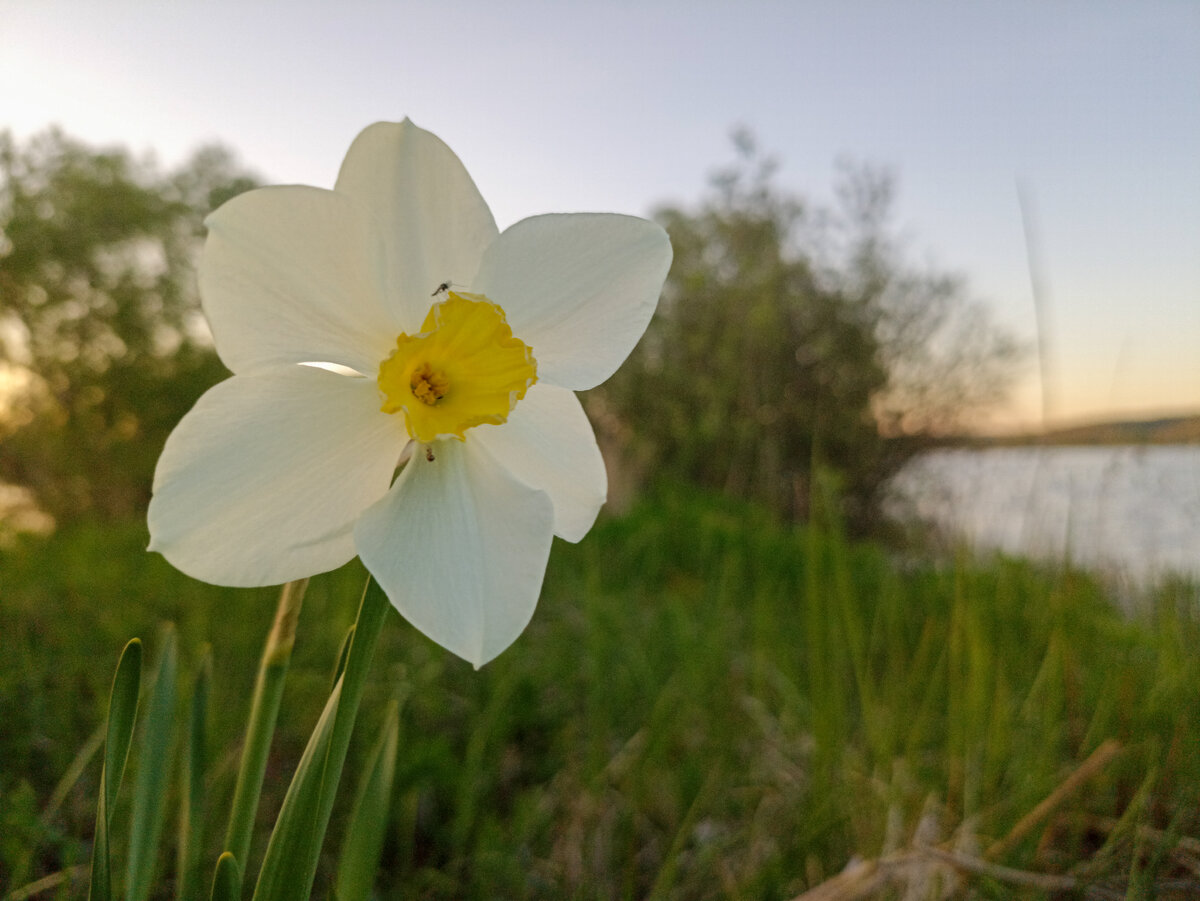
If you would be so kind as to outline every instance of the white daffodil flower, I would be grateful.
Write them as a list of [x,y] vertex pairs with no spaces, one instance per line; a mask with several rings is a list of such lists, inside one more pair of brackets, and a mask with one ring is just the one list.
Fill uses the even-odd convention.
[[604,466],[590,425],[574,392],[603,383],[627,357],[651,319],[671,260],[669,239],[656,223],[616,214],[543,215],[523,220],[499,234],[489,209],[458,158],[439,138],[407,121],[371,125],[352,143],[332,191],[303,186],[269,187],[238,196],[211,215],[198,280],[219,356],[234,375],[207,392],[171,433],[158,463],[148,515],[151,546],[181,570],[204,581],[237,587],[276,584],[335,568],[359,555],[401,614],[433,640],[479,667],[510,645],[527,626],[540,591],[553,534],[576,542],[588,532],[607,494]]

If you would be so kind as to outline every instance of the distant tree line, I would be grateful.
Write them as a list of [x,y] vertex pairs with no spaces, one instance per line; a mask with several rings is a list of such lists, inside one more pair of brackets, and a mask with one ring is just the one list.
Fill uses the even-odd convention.
[[[588,395],[586,404],[625,466],[650,478],[681,480],[754,500],[789,518],[804,519],[811,508],[815,473],[833,485],[848,523],[862,529],[874,523],[885,482],[917,450],[1002,396],[1010,384],[1017,347],[968,300],[960,279],[910,266],[890,226],[895,181],[877,169],[846,167],[832,208],[816,207],[776,185],[773,166],[740,134],[738,164],[715,179],[711,191],[694,209],[664,208],[656,216],[670,233],[676,254],[659,313],[642,343],[614,379]],[[171,173],[122,149],[92,149],[52,129],[22,144],[0,132],[0,377],[10,386],[0,411],[0,481],[25,486],[56,520],[142,516],[155,462],[169,431],[203,391],[227,374],[214,353],[199,310],[194,268],[207,212],[258,182],[222,147],[206,147]]]
[[911,265],[891,225],[895,181],[886,171],[844,164],[832,207],[818,207],[776,185],[774,165],[744,132],[735,136],[738,163],[715,177],[709,194],[693,209],[665,207],[656,216],[670,233],[675,253],[660,311],[634,355],[610,382],[592,394],[590,406],[619,438],[628,462],[651,478],[682,480],[761,502],[785,518],[806,519],[818,489],[835,498],[844,521],[857,532],[875,528],[886,483],[911,456],[1006,396],[1020,356],[1018,344],[990,322],[983,307],[971,301],[961,278]]

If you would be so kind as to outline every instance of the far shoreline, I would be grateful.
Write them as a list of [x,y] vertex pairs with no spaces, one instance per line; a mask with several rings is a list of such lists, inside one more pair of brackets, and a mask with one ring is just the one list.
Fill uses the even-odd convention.
[[1116,446],[1139,445],[1189,445],[1200,444],[1200,414],[1138,420],[1118,420],[992,435],[980,434],[965,434],[950,436],[936,442],[935,447],[943,448],[952,447],[975,448],[1041,446]]

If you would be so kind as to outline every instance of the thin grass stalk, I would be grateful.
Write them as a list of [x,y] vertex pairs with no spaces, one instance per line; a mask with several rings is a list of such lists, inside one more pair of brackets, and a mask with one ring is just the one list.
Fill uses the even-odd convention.
[[483,774],[485,755],[488,743],[499,730],[503,718],[509,709],[510,701],[517,686],[514,669],[502,670],[502,676],[494,682],[491,695],[486,705],[477,717],[476,724],[468,740],[455,807],[455,814],[450,828],[451,842],[455,857],[465,856],[468,852],[468,846],[472,830],[476,823],[476,816],[484,782]]

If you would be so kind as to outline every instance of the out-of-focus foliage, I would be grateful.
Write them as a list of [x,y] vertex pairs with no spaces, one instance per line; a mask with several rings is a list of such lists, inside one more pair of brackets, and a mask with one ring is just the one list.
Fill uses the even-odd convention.
[[[896,880],[871,898],[928,898],[935,879],[958,899],[1045,899],[1047,891],[950,871],[926,854],[931,844],[988,854],[1087,758],[1115,737],[1125,748],[989,866],[1075,876],[1100,898],[1196,898],[1195,839],[1200,830],[1200,587],[1175,581],[1146,592],[1137,608],[1123,613],[1098,582],[1074,570],[1005,559],[896,565],[892,552],[810,527],[781,526],[757,506],[666,485],[621,519],[607,518],[582,543],[555,547],[537,615],[517,646],[478,672],[394,617],[384,626],[345,773],[368,778],[372,736],[383,730],[391,698],[404,697],[391,794],[379,797],[385,850],[372,889],[379,899],[779,899],[792,898],[861,861],[915,852],[921,859],[877,868]],[[180,685],[212,642],[206,826],[200,851],[205,898],[221,851],[258,652],[272,621],[273,590],[213,587],[186,577],[145,547],[140,524],[77,523],[1,551],[0,645],[0,895],[57,873],[72,877],[70,888],[36,896],[83,898],[100,775],[99,757],[62,782],[105,714],[112,667],[128,635],[142,631],[149,660],[164,646],[147,625],[163,617],[178,621]],[[313,579],[305,597],[247,870],[256,873],[288,782],[330,692],[331,675],[365,575],[359,562]],[[354,797],[347,779],[335,810],[313,897],[332,897]],[[156,898],[179,898],[167,827]],[[115,856],[122,860],[132,812],[124,802],[114,813]],[[129,799],[143,756],[136,743],[122,796]]]
[[59,519],[82,515],[110,518],[137,515],[146,505],[153,466],[166,435],[203,390],[224,376],[198,311],[194,269],[204,216],[222,202],[256,183],[218,146],[202,149],[176,171],[162,174],[151,161],[136,159],[123,149],[95,150],[51,129],[20,145],[9,133],[0,133],[0,374],[10,387],[0,411],[0,480],[29,487],[41,507]]
[[819,214],[811,247],[825,283],[867,309],[881,363],[888,374],[886,387],[872,398],[872,410],[882,432],[890,436],[940,436],[955,432],[1007,398],[1023,352],[1016,340],[992,322],[985,306],[970,299],[968,287],[961,275],[912,264],[891,222],[897,183],[888,171],[842,163],[834,210]]
[[675,254],[659,313],[638,349],[614,379],[588,399],[594,416],[619,429],[634,466],[658,477],[692,482],[763,502],[780,515],[804,520],[809,513],[814,470],[832,476],[849,525],[857,530],[872,525],[885,482],[914,452],[1006,393],[1016,346],[988,322],[980,308],[967,303],[961,282],[952,276],[910,268],[888,222],[893,196],[892,177],[868,168],[845,168],[834,209],[816,209],[773,183],[774,164],[758,156],[751,139],[739,135],[740,164],[714,178],[712,192],[693,211],[668,206],[656,216],[670,233]]

